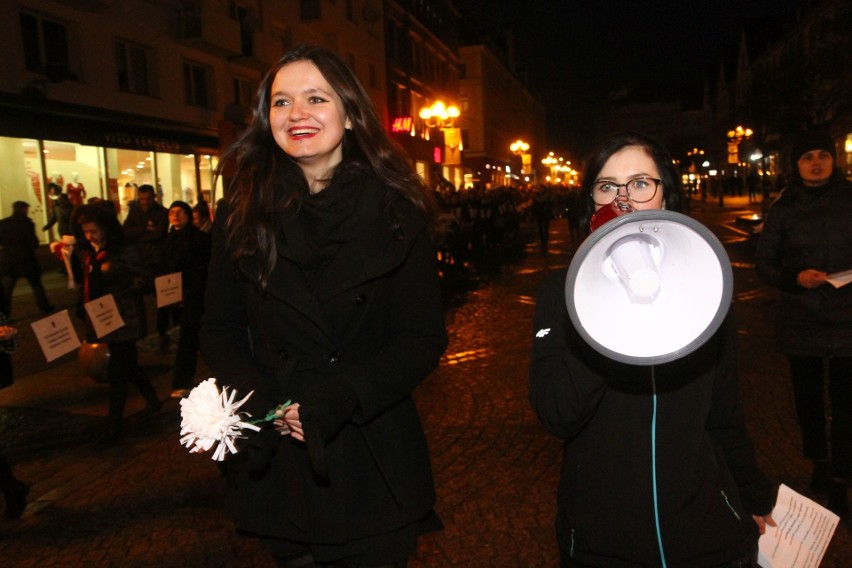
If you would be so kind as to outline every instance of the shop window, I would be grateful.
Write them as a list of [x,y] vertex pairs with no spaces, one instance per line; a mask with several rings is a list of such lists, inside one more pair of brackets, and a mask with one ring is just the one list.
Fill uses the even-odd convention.
[[213,70],[208,66],[188,61],[184,61],[183,66],[185,97],[186,104],[193,106],[210,109],[215,108],[213,97]]
[[199,170],[200,192],[199,199],[204,198],[202,199],[212,206],[215,206],[217,200],[223,197],[223,186],[221,177],[216,176],[216,172],[219,162],[218,156],[212,155],[201,155],[198,160]]
[[184,201],[193,206],[197,201],[197,189],[196,162],[194,154],[178,154],[156,153],[156,172],[159,190],[162,194],[162,203],[165,207],[169,207],[171,203],[177,200]]
[[19,17],[22,35],[25,66],[27,70],[45,75],[50,81],[55,82],[77,78],[71,69],[71,61],[69,45],[69,31],[67,26],[63,23],[26,12],[20,12]]
[[118,40],[116,44],[116,51],[118,82],[119,90],[129,93],[152,96],[156,95],[152,74],[153,52],[151,48]]

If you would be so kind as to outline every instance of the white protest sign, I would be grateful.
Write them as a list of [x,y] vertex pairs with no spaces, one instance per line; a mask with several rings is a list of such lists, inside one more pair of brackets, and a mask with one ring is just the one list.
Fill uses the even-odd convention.
[[182,301],[182,272],[177,272],[168,274],[155,278],[155,284],[157,304],[157,308],[173,305]]
[[126,325],[119,312],[112,294],[107,294],[84,304],[85,308],[97,337],[101,338],[110,333]]
[[80,346],[80,340],[71,322],[68,310],[62,310],[30,324],[48,363],[59,357],[76,349]]

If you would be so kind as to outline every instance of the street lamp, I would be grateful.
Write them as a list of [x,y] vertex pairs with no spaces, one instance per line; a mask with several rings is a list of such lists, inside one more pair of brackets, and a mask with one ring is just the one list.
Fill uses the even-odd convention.
[[[460,179],[459,169],[462,164],[461,158],[462,144],[461,130],[455,126],[455,120],[461,115],[458,107],[452,104],[448,106],[441,100],[436,100],[431,106],[420,108],[419,115],[427,127],[427,139],[431,138],[428,130],[435,128],[440,129],[443,136],[438,142],[438,147],[433,148],[433,156],[434,166],[444,166],[444,171],[439,171],[439,179],[448,178],[452,181],[455,177]],[[452,186],[457,187],[458,183],[453,182]]]
[[521,170],[522,175],[527,176],[526,181],[530,181],[528,176],[532,173],[531,160],[531,156],[528,152],[531,146],[526,142],[520,139],[510,144],[510,151],[521,158],[522,167]]
[[419,117],[424,120],[427,126],[431,128],[453,128],[455,119],[460,116],[460,109],[455,105],[451,105],[447,106],[443,101],[437,100],[431,106],[420,108]]

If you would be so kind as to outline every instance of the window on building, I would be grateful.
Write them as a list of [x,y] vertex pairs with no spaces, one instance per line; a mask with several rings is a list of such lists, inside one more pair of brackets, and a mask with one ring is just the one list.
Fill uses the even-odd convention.
[[60,22],[22,11],[19,15],[23,44],[25,65],[27,70],[44,74],[51,81],[59,81],[76,78],[71,69],[71,62],[69,44],[69,34],[67,26]]
[[119,40],[116,44],[117,74],[119,90],[124,92],[145,95],[155,95],[152,73],[153,52],[150,48],[143,46]]
[[215,107],[213,93],[213,70],[208,66],[193,62],[185,61],[183,65],[185,96],[185,100],[188,105],[211,109]]
[[300,0],[300,16],[303,21],[316,20],[321,19],[321,4],[320,0]]
[[233,82],[233,102],[235,103],[249,114],[253,108],[254,100],[258,86],[255,81],[240,77],[234,77]]

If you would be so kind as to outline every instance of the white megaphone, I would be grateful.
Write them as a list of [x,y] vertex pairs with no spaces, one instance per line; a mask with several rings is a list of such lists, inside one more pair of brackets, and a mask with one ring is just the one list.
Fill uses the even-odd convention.
[[610,220],[592,232],[575,253],[568,270],[565,286],[566,303],[570,317],[577,331],[590,346],[606,357],[621,362],[639,365],[654,365],[679,359],[699,348],[716,332],[727,314],[732,297],[733,277],[729,259],[721,243],[705,226],[685,215],[665,210],[647,210],[628,213]]

